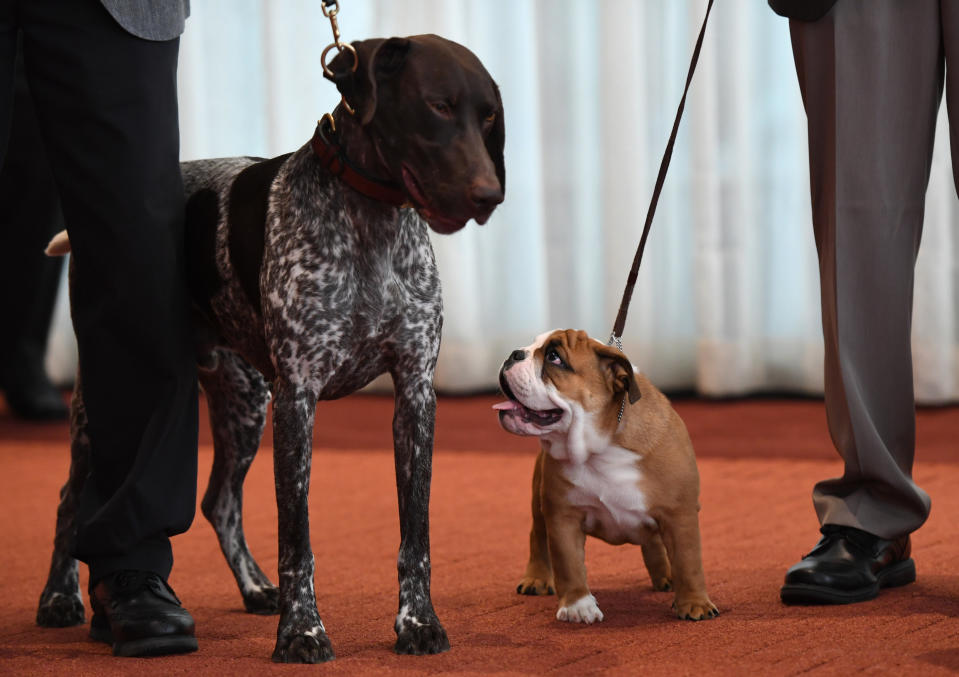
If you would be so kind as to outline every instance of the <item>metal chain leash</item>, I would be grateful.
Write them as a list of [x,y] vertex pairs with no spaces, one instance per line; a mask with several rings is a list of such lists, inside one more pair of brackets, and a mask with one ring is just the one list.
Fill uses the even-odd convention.
[[[358,56],[356,50],[351,44],[342,42],[337,17],[339,10],[338,0],[324,0],[321,7],[324,17],[329,19],[333,35],[333,42],[326,47],[321,54],[321,66],[325,75],[331,80],[335,80],[335,75],[326,62],[327,56],[331,50],[335,48],[339,54],[345,51],[352,55],[353,61],[349,72],[355,72],[358,67]],[[342,104],[351,115],[355,113],[354,109],[347,103],[345,97],[341,97]]]

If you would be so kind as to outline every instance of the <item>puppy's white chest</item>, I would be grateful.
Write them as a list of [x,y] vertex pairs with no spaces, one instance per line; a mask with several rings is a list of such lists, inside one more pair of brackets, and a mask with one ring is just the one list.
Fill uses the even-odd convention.
[[584,531],[612,543],[635,542],[642,527],[656,528],[657,524],[649,514],[646,498],[640,488],[641,471],[637,466],[635,453],[618,447],[609,447],[602,452],[590,455],[585,463],[565,463],[562,472],[573,485],[566,497],[570,504],[584,512]]

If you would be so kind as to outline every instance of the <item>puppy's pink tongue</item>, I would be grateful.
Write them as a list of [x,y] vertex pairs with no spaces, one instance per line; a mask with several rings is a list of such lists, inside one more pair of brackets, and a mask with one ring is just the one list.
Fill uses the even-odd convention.
[[491,407],[495,410],[510,410],[515,409],[520,407],[519,403],[512,401],[508,400],[500,403],[495,404]]

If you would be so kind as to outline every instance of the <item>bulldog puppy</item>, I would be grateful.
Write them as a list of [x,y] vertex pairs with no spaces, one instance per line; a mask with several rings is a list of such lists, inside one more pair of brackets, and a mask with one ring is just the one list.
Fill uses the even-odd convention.
[[687,429],[665,396],[634,368],[622,352],[575,330],[558,330],[540,335],[531,346],[514,351],[502,366],[499,381],[508,401],[494,406],[504,429],[515,434],[540,437],[541,449],[536,462],[532,490],[532,524],[529,562],[516,592],[533,595],[558,593],[557,620],[590,623],[603,620],[603,614],[586,584],[585,539],[588,534],[612,544],[640,544],[645,564],[656,590],[675,590],[673,608],[681,619],[698,620],[716,617],[720,612],[707,596],[702,565],[698,515],[699,476]]

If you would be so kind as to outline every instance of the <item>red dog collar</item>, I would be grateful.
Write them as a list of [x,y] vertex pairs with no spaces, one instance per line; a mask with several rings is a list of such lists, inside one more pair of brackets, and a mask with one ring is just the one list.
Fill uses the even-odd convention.
[[339,142],[331,116],[326,115],[319,121],[311,141],[312,149],[325,168],[360,193],[375,200],[398,207],[409,204],[409,199],[399,186],[393,182],[372,177],[352,165]]

